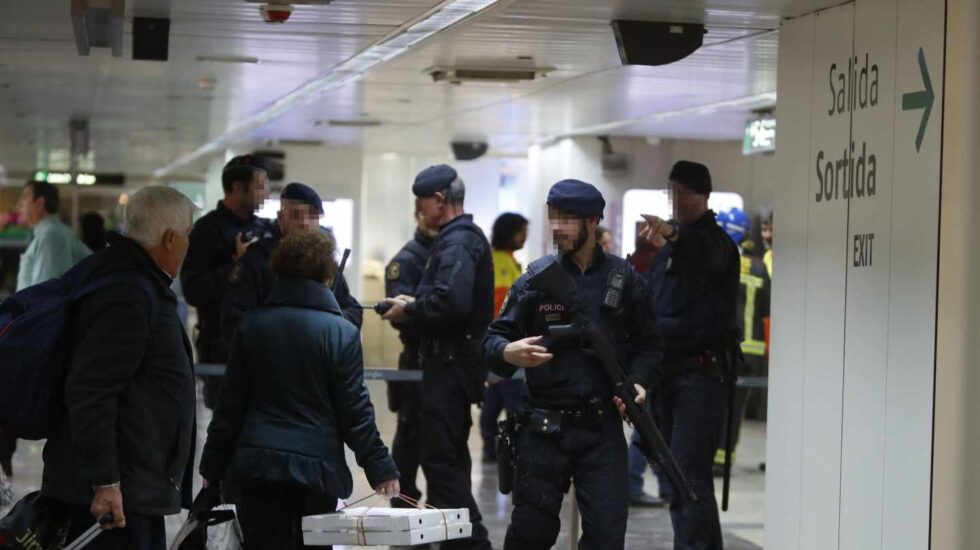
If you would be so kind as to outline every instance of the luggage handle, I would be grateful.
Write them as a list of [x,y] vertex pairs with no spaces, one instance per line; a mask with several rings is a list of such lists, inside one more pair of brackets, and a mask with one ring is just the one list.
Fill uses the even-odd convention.
[[103,529],[101,525],[110,524],[115,520],[111,512],[103,516],[99,521],[94,524],[71,543],[63,548],[63,550],[78,550],[85,547],[93,540],[102,533]]

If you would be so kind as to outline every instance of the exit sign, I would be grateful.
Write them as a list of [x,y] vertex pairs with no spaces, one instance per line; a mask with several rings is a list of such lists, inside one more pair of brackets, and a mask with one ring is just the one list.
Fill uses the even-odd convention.
[[743,155],[749,155],[764,153],[770,153],[775,151],[776,119],[771,117],[765,117],[749,121],[746,125],[743,141]]

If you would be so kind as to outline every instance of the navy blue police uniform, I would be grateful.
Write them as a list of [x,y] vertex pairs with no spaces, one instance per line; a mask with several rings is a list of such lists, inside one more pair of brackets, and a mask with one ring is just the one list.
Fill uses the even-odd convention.
[[[696,503],[673,499],[670,509],[675,535],[674,548],[678,550],[720,550],[723,545],[712,473],[714,456],[724,434],[720,430],[724,413],[726,367],[722,358],[739,340],[736,316],[736,303],[739,290],[740,268],[739,252],[730,237],[717,225],[714,212],[708,211],[690,226],[673,223],[676,233],[659,252],[654,264],[664,267],[651,272],[651,288],[656,289],[654,301],[658,328],[666,342],[663,364],[663,378],[658,385],[655,403],[664,436],[681,468],[699,499]],[[680,160],[671,171],[670,180],[682,184],[699,194],[709,194],[711,190],[710,174],[704,165]]]
[[[227,290],[221,304],[221,328],[224,338],[229,342],[245,314],[265,303],[273,288],[275,281],[270,264],[272,254],[283,237],[277,229],[274,234],[262,239],[250,246],[246,252],[233,266],[228,276]],[[335,296],[345,318],[360,329],[362,323],[363,311],[358,301],[351,296],[346,279],[342,276]],[[280,198],[286,200],[298,200],[310,205],[320,214],[323,214],[322,201],[314,189],[299,183],[291,183],[283,189]],[[320,229],[331,235],[327,229]]]
[[[472,494],[470,474],[471,458],[468,448],[468,436],[472,426],[471,406],[481,400],[486,374],[480,344],[493,315],[494,287],[491,247],[482,230],[474,223],[471,215],[463,214],[442,226],[431,251],[413,302],[406,307],[406,315],[420,333],[420,359],[423,371],[421,419],[421,461],[427,484],[428,503],[440,508],[469,508],[474,535],[468,539],[442,543],[442,548],[490,548],[487,532]],[[456,171],[444,164],[425,169],[418,174],[412,192],[423,198],[448,189],[457,178]]]
[[[228,343],[221,331],[221,303],[228,289],[228,281],[233,268],[237,235],[242,234],[246,240],[270,237],[275,233],[275,225],[272,221],[252,215],[246,220],[239,217],[219,201],[215,209],[202,217],[196,222],[190,235],[188,251],[180,272],[181,288],[188,303],[197,309],[198,320],[195,341],[199,363],[225,363],[228,353]],[[205,404],[210,408],[216,403],[220,386],[221,377],[203,376]]]
[[[400,484],[402,493],[416,500],[421,500],[421,493],[416,484],[417,473],[420,467],[421,384],[414,382],[388,382],[389,409],[397,414],[397,424],[391,452],[400,473]],[[422,278],[427,258],[435,239],[418,230],[413,239],[407,242],[386,267],[385,284],[386,297],[405,295],[414,296]],[[420,341],[419,331],[410,321],[393,323],[403,346],[398,365],[399,370],[420,370],[421,366],[419,361]],[[393,500],[392,505],[396,507],[410,506],[401,500]]]
[[[529,279],[555,261],[576,280],[576,293],[594,321],[606,331],[617,347],[619,359],[631,381],[646,387],[655,378],[663,345],[654,325],[646,281],[626,260],[606,253],[596,243],[591,264],[584,272],[573,262],[572,254],[545,257],[532,263],[512,287],[498,317],[490,327],[483,346],[492,371],[509,379],[518,369],[504,360],[504,348],[511,342],[540,334],[553,357],[548,363],[525,371],[529,395],[517,440],[517,466],[514,488],[514,507],[504,549],[553,547],[560,528],[559,516],[564,494],[574,480],[577,500],[583,519],[583,533],[578,548],[624,548],[628,513],[627,452],[622,421],[614,406],[612,386],[595,360],[575,342],[548,341],[549,326],[568,324],[571,320],[561,304],[529,288]],[[565,180],[554,185],[547,204],[563,212],[584,217],[601,216],[604,202],[597,189],[583,182]],[[614,274],[625,278],[622,300],[614,307],[602,306]]]

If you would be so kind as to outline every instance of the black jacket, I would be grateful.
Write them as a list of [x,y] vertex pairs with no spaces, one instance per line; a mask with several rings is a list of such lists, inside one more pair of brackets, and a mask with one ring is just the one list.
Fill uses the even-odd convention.
[[69,421],[45,445],[42,493],[59,500],[88,505],[93,497],[92,486],[121,482],[125,511],[153,516],[178,513],[181,503],[189,504],[195,425],[195,387],[190,346],[176,310],[177,298],[170,288],[172,282],[137,242],[114,234],[109,247],[96,255],[90,277],[100,277],[126,271],[147,279],[156,293],[152,302],[137,285],[121,284],[92,294],[78,303],[72,315],[73,353],[64,389]]
[[217,207],[196,222],[191,234],[188,252],[180,273],[182,290],[188,303],[197,309],[199,334],[196,341],[200,362],[223,363],[227,355],[227,342],[221,332],[221,301],[227,290],[227,284],[232,268],[236,247],[235,240],[240,232],[249,237],[265,238],[276,234],[275,223],[253,215],[246,221],[239,218],[219,201]]
[[739,337],[736,319],[736,305],[739,289],[740,267],[739,252],[733,241],[717,224],[714,212],[709,210],[695,223],[680,227],[676,241],[667,243],[658,253],[650,273],[651,288],[655,290],[654,306],[658,329],[666,341],[665,361],[685,359],[708,350],[720,350]]
[[[562,305],[529,288],[529,278],[556,261],[576,280],[575,293],[587,307],[590,318],[605,330],[617,348],[619,361],[632,381],[648,387],[657,381],[664,342],[656,331],[646,282],[626,260],[606,253],[596,244],[594,262],[583,274],[568,255],[560,257],[548,256],[533,262],[512,287],[503,305],[501,314],[490,326],[484,341],[484,352],[494,373],[510,379],[518,368],[503,361],[503,349],[511,342],[532,336],[549,336],[549,326],[568,324],[572,320]],[[612,386],[595,359],[576,342],[556,342],[550,339],[541,340],[555,356],[549,363],[525,371],[532,405],[543,408],[584,408],[592,397],[609,398],[612,394]],[[609,288],[610,274],[614,271],[624,274],[626,281],[620,307],[614,310],[601,306]]]
[[[233,266],[228,276],[227,289],[221,304],[221,328],[224,340],[230,342],[235,331],[246,313],[262,305],[271,293],[275,279],[271,269],[271,257],[282,238],[278,234],[274,236],[262,239],[250,246],[246,252]],[[363,311],[359,302],[351,296],[346,278],[342,275],[336,296],[344,317],[360,329],[363,319]]]
[[[428,256],[435,239],[424,234],[418,229],[413,239],[407,242],[387,265],[385,279],[385,295],[390,298],[400,295],[415,296],[417,288],[421,281]],[[414,355],[417,364],[417,355],[420,338],[417,328],[410,322],[399,322],[392,325],[396,329],[408,355]]]
[[422,279],[416,291],[416,300],[405,308],[410,321],[420,330],[422,340],[459,340],[470,336],[478,345],[494,315],[494,278],[491,247],[481,229],[474,223],[471,215],[464,214],[444,225],[431,249]]
[[306,514],[333,509],[329,498],[347,498],[353,489],[352,478],[346,463],[344,445],[350,446],[373,487],[399,475],[376,427],[374,411],[363,377],[362,352],[357,328],[344,319],[330,289],[311,280],[283,279],[277,281],[266,305],[246,315],[232,341],[227,372],[219,403],[210,425],[200,468],[201,474],[210,481],[221,480],[229,467],[245,482],[269,483],[305,489],[307,495]]

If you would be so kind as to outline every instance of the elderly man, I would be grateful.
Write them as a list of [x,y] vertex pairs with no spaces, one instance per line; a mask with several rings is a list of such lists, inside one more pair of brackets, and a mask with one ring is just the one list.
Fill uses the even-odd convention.
[[165,187],[148,187],[132,195],[125,212],[125,236],[112,235],[110,246],[93,257],[87,281],[109,276],[120,282],[81,299],[72,315],[72,355],[65,384],[67,420],[45,446],[42,495],[67,504],[72,520],[67,540],[72,540],[94,522],[111,512],[112,520],[103,526],[110,531],[101,535],[87,548],[163,550],[165,544],[164,515],[174,514],[189,503],[195,422],[195,387],[190,346],[176,311],[177,299],[170,287],[186,255],[195,206],[179,192]]

